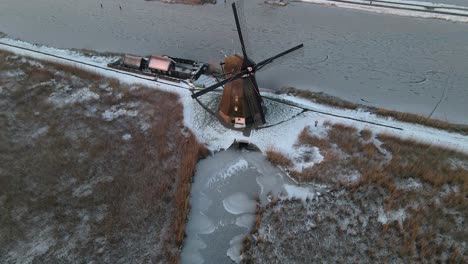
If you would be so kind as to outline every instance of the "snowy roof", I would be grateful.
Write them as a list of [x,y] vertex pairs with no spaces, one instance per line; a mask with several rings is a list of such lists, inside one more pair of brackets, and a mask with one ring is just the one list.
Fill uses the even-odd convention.
[[151,56],[150,59],[148,67],[151,69],[161,70],[164,71],[168,71],[170,68],[172,63],[171,59],[167,58],[168,57],[155,56]]

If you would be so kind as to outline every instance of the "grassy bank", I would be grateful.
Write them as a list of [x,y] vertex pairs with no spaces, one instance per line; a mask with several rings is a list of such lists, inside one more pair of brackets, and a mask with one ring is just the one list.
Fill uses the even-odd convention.
[[96,74],[61,65],[36,61],[0,51],[0,174],[0,262],[55,262],[78,263],[86,262],[109,263],[133,263],[150,262],[177,263],[180,245],[183,239],[191,178],[196,161],[206,153],[204,146],[200,145],[190,131],[183,126],[182,106],[177,95],[135,86],[124,85],[115,80],[106,79]]
[[352,127],[327,122],[327,137],[320,137],[313,133],[311,128],[307,127],[300,133],[295,147],[317,148],[323,159],[309,167],[297,170],[288,156],[273,150],[267,152],[268,159],[284,168],[298,182],[324,185],[329,190],[312,201],[304,202],[274,198],[266,208],[256,211],[261,223],[256,225],[253,232],[244,242],[244,252],[246,259],[257,263],[290,262],[310,263],[315,262],[428,262],[435,261],[453,263],[466,263],[468,249],[464,240],[468,235],[464,223],[468,216],[466,201],[468,194],[468,154],[425,144],[412,140],[404,140],[385,134],[374,135],[368,130],[358,130]]
[[460,134],[468,135],[468,125],[450,123],[446,121],[425,117],[421,115],[396,111],[353,103],[321,92],[316,92],[301,90],[291,87],[286,87],[281,89],[280,93],[284,93],[300,97],[311,101],[317,103],[331,106],[341,108],[356,110],[357,109],[362,109],[380,116],[387,117],[391,117],[396,120],[423,125],[453,132],[462,133]]

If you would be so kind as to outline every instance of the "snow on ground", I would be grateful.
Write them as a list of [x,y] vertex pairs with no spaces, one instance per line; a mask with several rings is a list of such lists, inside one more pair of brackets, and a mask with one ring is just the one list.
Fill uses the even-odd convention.
[[[304,2],[324,5],[340,7],[361,10],[379,13],[422,18],[430,18],[441,19],[451,21],[468,23],[468,9],[467,7],[426,2],[405,1],[397,0],[385,1],[385,3],[367,0],[346,0],[347,3],[325,0],[298,0]],[[442,12],[452,13],[454,15],[448,14],[444,14],[425,12],[430,10],[441,11]],[[410,6],[406,4],[411,4],[426,5],[430,7],[430,9],[424,7]],[[410,8],[414,10],[408,10],[396,9],[397,8]],[[374,6],[369,3],[372,2],[378,6]],[[463,16],[457,16],[459,15],[465,15]]]
[[386,224],[394,221],[398,221],[399,225],[402,226],[404,221],[406,218],[406,216],[405,209],[401,209],[384,212],[386,211],[382,208],[379,209],[378,222],[380,222],[382,224]]
[[71,94],[68,93],[72,90],[68,85],[62,88],[64,89],[57,88],[61,90],[52,93],[50,97],[49,96],[49,101],[59,108],[79,102],[83,102],[93,100],[97,100],[101,97],[99,95],[93,92],[87,87],[82,88],[75,91]]
[[102,114],[102,118],[106,121],[112,121],[117,118],[121,116],[123,116],[134,117],[138,115],[138,111],[136,110],[129,110],[125,108],[125,105],[114,105],[109,109],[108,109],[103,113]]
[[[141,84],[153,88],[178,94],[184,107],[184,124],[194,131],[200,141],[205,142],[211,150],[216,151],[228,148],[236,140],[241,140],[255,144],[263,153],[271,146],[291,157],[299,155],[293,146],[299,134],[304,127],[310,126],[313,133],[324,134],[326,129],[322,124],[328,119],[333,123],[341,123],[361,129],[371,129],[375,134],[385,133],[405,139],[415,139],[425,143],[433,144],[468,153],[468,137],[463,135],[414,124],[406,123],[387,118],[377,116],[371,113],[360,110],[337,109],[329,106],[316,104],[307,100],[287,95],[277,95],[270,93],[261,93],[265,97],[283,100],[291,102],[298,106],[311,110],[301,113],[295,107],[289,107],[290,114],[285,114],[286,109],[282,108],[284,118],[283,122],[276,122],[276,126],[252,131],[249,137],[239,131],[235,131],[224,127],[215,118],[208,118],[205,110],[191,98],[191,92],[187,89],[191,86],[184,84],[177,85],[162,83],[123,74],[116,72],[81,64],[80,62],[102,66],[115,58],[87,57],[76,52],[41,46],[37,46],[24,42],[0,37],[1,42],[28,48],[35,51],[57,54],[66,58],[72,59],[79,62],[73,62],[31,51],[8,46],[0,45],[0,49],[37,59],[61,63],[101,74],[106,77],[117,79],[121,82],[129,84]],[[400,128],[400,130],[313,112],[313,110],[325,112]],[[217,96],[214,92],[205,96]],[[316,128],[314,125],[316,120],[319,124]],[[274,111],[266,113],[273,116]]]
[[284,187],[288,195],[289,200],[290,199],[299,199],[305,202],[308,200],[312,200],[316,195],[316,193],[314,193],[309,189],[310,188],[293,185],[285,184]]

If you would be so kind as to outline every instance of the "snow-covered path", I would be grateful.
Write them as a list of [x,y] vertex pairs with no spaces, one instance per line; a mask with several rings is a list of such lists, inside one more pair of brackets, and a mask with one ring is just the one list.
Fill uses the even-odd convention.
[[[333,123],[342,123],[354,126],[358,128],[368,128],[376,133],[385,133],[407,139],[412,139],[461,151],[468,153],[468,137],[463,135],[418,125],[396,121],[389,118],[383,118],[367,112],[339,109],[327,106],[315,104],[309,101],[285,95],[276,95],[264,92],[265,96],[288,100],[305,108],[374,122],[400,128],[396,129],[369,124],[312,112],[305,112],[295,116],[299,110],[291,106],[288,111],[283,109],[281,114],[286,121],[272,127],[254,131],[248,138],[240,132],[227,129],[214,119],[209,117],[203,108],[190,98],[191,92],[185,88],[181,88],[115,72],[75,62],[76,61],[100,66],[104,66],[113,58],[90,57],[74,52],[41,46],[37,46],[24,42],[6,39],[0,39],[1,42],[5,42],[30,49],[26,50],[8,46],[0,45],[0,49],[37,59],[61,63],[101,74],[107,77],[117,79],[124,83],[145,85],[152,88],[179,94],[184,108],[184,119],[186,126],[192,129],[201,141],[206,143],[211,150],[227,149],[234,140],[243,140],[257,145],[264,153],[270,145],[290,155],[293,151],[293,146],[301,130],[306,126],[312,126],[317,120],[321,125],[325,120],[329,120]],[[71,61],[35,52],[34,51],[49,53],[75,60]]]

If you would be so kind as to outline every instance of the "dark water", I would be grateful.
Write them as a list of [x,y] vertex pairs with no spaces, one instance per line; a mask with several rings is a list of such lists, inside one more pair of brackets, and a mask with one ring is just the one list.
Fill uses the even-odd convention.
[[[315,91],[322,91],[348,100],[387,108],[424,114],[429,114],[442,96],[443,100],[435,112],[434,117],[462,123],[468,123],[466,116],[468,96],[468,25],[439,20],[422,19],[380,14],[301,3],[292,3],[285,8],[266,5],[261,0],[245,1],[245,13],[249,43],[249,53],[257,61],[300,43],[305,43],[304,55],[258,73],[257,77],[261,87],[277,89],[283,86],[294,86]],[[21,0],[0,0],[0,30],[11,37],[61,48],[78,48],[139,54],[166,54],[212,62],[222,60],[221,49],[226,53],[240,50],[230,5],[219,0],[217,5],[194,6],[165,4],[140,0],[127,1],[105,0],[100,1],[44,0],[31,1]]]

